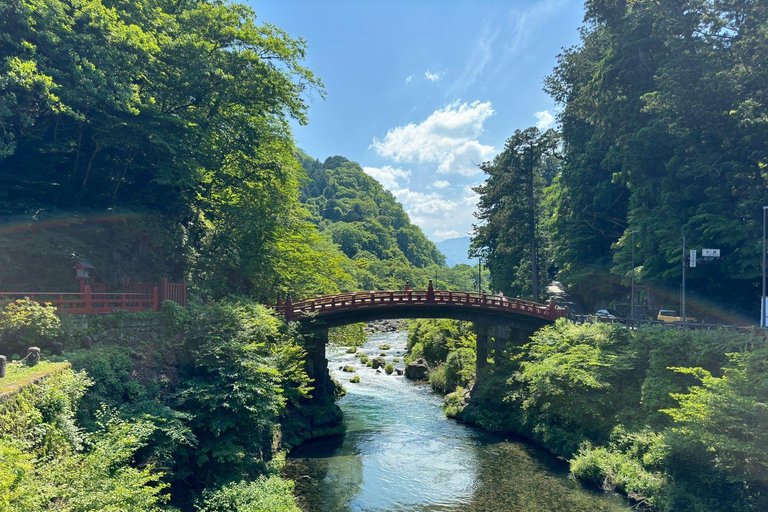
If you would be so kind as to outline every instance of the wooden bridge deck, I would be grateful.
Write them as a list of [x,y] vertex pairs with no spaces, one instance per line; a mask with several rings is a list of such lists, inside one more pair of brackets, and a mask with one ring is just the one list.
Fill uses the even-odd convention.
[[399,308],[428,307],[432,309],[442,307],[474,309],[484,311],[515,314],[544,320],[554,321],[559,318],[567,316],[567,309],[558,307],[554,303],[544,304],[519,299],[481,293],[429,290],[403,290],[348,293],[320,296],[295,302],[288,301],[283,305],[277,306],[288,322],[305,318],[321,318],[326,314],[344,312],[379,310],[395,310]]

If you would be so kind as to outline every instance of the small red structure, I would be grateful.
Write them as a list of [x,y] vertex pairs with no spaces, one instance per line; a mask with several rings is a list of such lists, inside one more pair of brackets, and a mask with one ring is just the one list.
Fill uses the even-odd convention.
[[77,262],[77,263],[73,268],[75,271],[75,279],[79,281],[79,289],[80,293],[84,293],[85,287],[91,285],[91,271],[96,268],[87,261],[82,260]]

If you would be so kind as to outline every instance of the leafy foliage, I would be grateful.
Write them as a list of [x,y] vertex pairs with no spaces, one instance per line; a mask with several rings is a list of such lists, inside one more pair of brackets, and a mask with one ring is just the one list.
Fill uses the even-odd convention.
[[42,305],[27,298],[23,298],[9,303],[0,308],[0,354],[26,354],[27,347],[34,346],[46,346],[61,334],[61,322],[56,313],[56,308],[49,305]]
[[430,366],[436,366],[446,361],[450,353],[461,348],[468,348],[475,350],[476,336],[469,323],[444,319],[434,320],[416,320],[409,322],[407,349],[409,353],[408,360],[424,357]]
[[227,485],[211,493],[207,493],[203,500],[203,505],[197,509],[201,512],[264,512],[271,511],[300,512],[293,495],[293,482],[287,481],[273,475],[268,477],[261,477],[255,481],[249,482],[244,481]]
[[[626,283],[633,270],[640,280],[662,286],[677,286],[681,270],[681,230],[685,230],[690,248],[720,247],[723,259],[716,264],[697,267],[689,273],[689,288],[742,310],[756,293],[759,275],[759,243],[766,186],[765,168],[768,163],[768,142],[755,134],[766,124],[766,70],[759,64],[768,56],[767,15],[764,3],[699,0],[615,2],[587,0],[581,45],[564,51],[553,74],[546,81],[546,90],[564,107],[560,118],[564,143],[564,167],[551,192],[556,206],[551,226],[553,244],[552,253],[563,281],[587,299],[593,292],[615,293],[620,280]],[[636,269],[631,269],[631,231],[636,231]]]
[[134,455],[155,428],[149,423],[141,421],[130,423],[117,419],[104,409],[99,430],[85,434],[74,425],[74,411],[78,401],[90,383],[84,374],[65,369],[25,388],[0,404],[0,491],[1,509],[16,512],[36,512],[50,509],[52,503],[57,510],[77,512],[95,510],[156,511],[167,498],[161,494],[166,485],[159,482],[161,476],[150,467],[137,468],[132,465]]
[[768,430],[765,424],[765,338],[728,331],[698,331],[657,328],[629,330],[608,324],[575,325],[563,320],[537,332],[525,346],[511,347],[480,375],[479,386],[466,404],[461,395],[450,395],[447,407],[456,417],[481,424],[489,429],[522,434],[570,461],[573,474],[606,489],[619,490],[648,508],[671,511],[762,510],[765,506],[765,469],[768,459],[763,447]]

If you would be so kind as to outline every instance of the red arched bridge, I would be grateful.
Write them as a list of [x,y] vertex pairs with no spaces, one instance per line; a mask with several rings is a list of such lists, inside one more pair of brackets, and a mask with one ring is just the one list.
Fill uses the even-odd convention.
[[331,327],[380,319],[405,318],[447,318],[504,325],[518,325],[522,328],[529,327],[535,329],[567,315],[567,309],[556,306],[553,302],[542,304],[520,299],[482,293],[434,290],[430,287],[426,290],[406,290],[345,293],[320,296],[294,302],[288,299],[285,304],[279,303],[277,308],[287,321],[295,321]]
[[504,347],[507,342],[525,343],[529,336],[538,329],[567,315],[567,309],[556,306],[553,302],[542,304],[524,300],[482,293],[447,291],[435,291],[431,286],[426,290],[403,290],[348,293],[320,296],[294,302],[290,298],[284,303],[278,303],[277,310],[282,313],[286,320],[299,322],[305,334],[311,370],[318,396],[324,395],[330,386],[325,348],[328,342],[328,328],[360,322],[384,319],[407,318],[446,318],[473,322],[477,336],[476,350],[478,371],[486,365],[490,353]]

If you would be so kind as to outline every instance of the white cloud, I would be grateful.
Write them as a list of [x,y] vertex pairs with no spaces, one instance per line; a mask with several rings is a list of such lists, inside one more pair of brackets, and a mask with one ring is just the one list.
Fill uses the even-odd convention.
[[479,201],[480,196],[469,186],[464,186],[464,194],[460,202],[464,206],[471,207],[474,209],[477,205]]
[[425,78],[430,81],[432,82],[436,82],[440,80],[445,74],[445,71],[432,73],[428,69],[425,73]]
[[411,75],[407,77],[406,76],[405,82],[408,83],[412,80],[413,76]]
[[499,34],[499,28],[492,32],[490,26],[486,25],[483,30],[482,34],[476,42],[471,55],[467,61],[464,70],[459,78],[455,80],[448,90],[448,97],[456,97],[460,91],[465,90],[475,83],[483,73],[486,67],[493,57],[493,49],[494,43]]
[[381,167],[383,168],[365,167],[362,170],[381,184],[385,188],[393,192],[399,189],[398,180],[402,180],[407,184],[410,180],[411,173],[409,170],[405,170],[388,166]]
[[437,230],[433,233],[433,237],[439,241],[467,236],[467,233],[462,233],[456,230]]
[[477,139],[483,130],[483,125],[487,118],[494,114],[491,103],[475,101],[471,104],[455,102],[434,112],[424,121],[417,125],[412,123],[389,130],[383,140],[374,139],[371,146],[383,157],[389,158],[398,163],[407,162],[437,164],[437,171],[441,173],[450,173],[468,176],[479,173],[478,164],[490,158],[494,152],[494,147],[480,143]]
[[443,189],[446,188],[450,186],[450,182],[442,180],[440,180],[433,182],[432,186],[439,189]]
[[535,126],[540,130],[544,131],[548,129],[553,127],[555,123],[555,117],[547,110],[536,112],[534,115],[538,120]]
[[450,213],[456,209],[458,205],[456,202],[445,198],[439,194],[435,193],[423,193],[406,188],[394,191],[396,198],[403,203],[409,215],[437,215],[444,216]]

